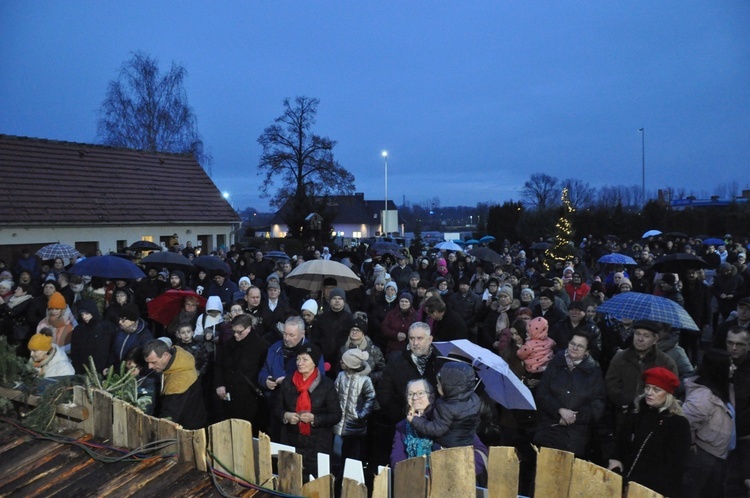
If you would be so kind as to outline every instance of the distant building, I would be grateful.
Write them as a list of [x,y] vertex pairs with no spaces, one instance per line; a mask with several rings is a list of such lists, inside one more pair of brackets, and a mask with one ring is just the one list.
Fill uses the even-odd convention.
[[83,254],[120,252],[135,241],[146,240],[167,245],[175,234],[182,245],[191,240],[193,246],[202,246],[204,252],[232,244],[234,231],[239,228],[240,218],[196,160],[188,154],[154,153],[129,149],[4,135],[0,135],[0,256],[9,263],[25,246],[34,251],[45,244],[59,242],[74,246]]
[[[360,239],[383,235],[384,200],[378,200],[366,201],[363,193],[355,193],[354,195],[336,196],[329,197],[327,208],[333,212],[332,225],[337,237],[345,239]],[[388,200],[386,219],[388,233],[392,235],[403,235],[404,223],[399,217],[397,207],[392,200]],[[284,213],[291,208],[289,202],[279,210],[271,220],[268,235],[277,238],[285,237],[288,229],[284,221]],[[320,215],[316,213],[306,213],[307,221],[312,224],[320,222]]]
[[668,202],[670,207],[674,210],[682,210],[690,208],[725,207],[733,203],[740,204],[746,204],[750,198],[750,190],[743,190],[741,197],[723,199],[719,196],[712,196],[707,199],[699,199],[694,196],[690,196],[680,199],[672,199],[671,193],[668,189],[659,191],[659,199]]

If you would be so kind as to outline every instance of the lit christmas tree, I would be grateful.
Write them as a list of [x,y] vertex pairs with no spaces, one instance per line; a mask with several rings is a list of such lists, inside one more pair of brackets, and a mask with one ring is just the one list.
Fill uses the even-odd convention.
[[546,250],[546,258],[548,266],[553,261],[563,261],[571,259],[576,253],[573,241],[574,231],[572,225],[572,217],[575,210],[570,201],[568,194],[568,189],[567,187],[562,190],[561,198],[562,204],[562,212],[560,218],[556,224],[553,244],[550,248]]

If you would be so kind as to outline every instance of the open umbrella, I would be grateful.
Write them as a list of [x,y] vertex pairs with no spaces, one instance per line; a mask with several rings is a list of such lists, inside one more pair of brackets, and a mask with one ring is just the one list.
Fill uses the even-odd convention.
[[470,361],[480,379],[484,384],[486,393],[494,400],[509,409],[528,409],[535,410],[536,406],[531,392],[511,370],[506,362],[496,354],[465,339],[432,343],[442,355],[464,358]]
[[338,287],[346,291],[358,288],[362,285],[360,278],[347,266],[337,261],[320,259],[316,260],[306,261],[290,272],[284,280],[287,285],[298,288],[313,291],[320,291],[323,287],[323,280],[328,277],[332,277],[336,279]]
[[113,279],[138,279],[146,276],[140,268],[129,260],[112,255],[105,255],[103,256],[93,256],[72,266],[69,271],[72,274]]
[[467,245],[465,244],[467,243],[459,239],[454,239],[453,242],[458,245],[463,247],[463,246]]
[[53,244],[48,244],[40,249],[35,253],[43,260],[50,260],[58,258],[71,258],[81,255],[74,247],[66,244],[55,243]]
[[705,246],[712,245],[717,246],[721,245],[725,245],[725,244],[724,240],[717,238],[708,238],[704,240],[703,239],[702,244]]
[[635,265],[637,264],[635,260],[629,256],[618,253],[613,253],[602,256],[598,261],[600,263],[612,264],[631,265]]
[[183,306],[184,299],[189,296],[194,297],[198,300],[199,306],[198,314],[204,310],[207,300],[192,290],[178,290],[170,289],[149,301],[147,304],[149,318],[154,320],[168,327],[174,317],[179,313]]
[[648,239],[646,238],[657,236],[662,234],[662,232],[658,230],[653,229],[647,231],[643,234],[642,239]]
[[481,243],[486,243],[493,242],[497,239],[493,236],[490,235],[486,235],[479,239],[480,244]]
[[475,245],[481,243],[477,240],[472,238],[466,241],[465,240],[465,244],[470,245]]
[[530,249],[535,250],[546,250],[550,248],[551,244],[548,242],[536,242],[530,246]]
[[688,238],[688,235],[682,232],[672,231],[673,232],[668,232],[664,234],[665,237],[676,238]]
[[637,292],[628,292],[623,294],[618,294],[606,301],[597,308],[598,312],[609,314],[619,319],[628,318],[635,320],[645,319],[669,324],[677,328],[691,330],[699,330],[696,324],[685,309],[674,301],[658,296]]
[[368,250],[375,251],[376,254],[381,256],[387,253],[394,254],[402,248],[396,243],[392,242],[378,241],[369,246]]
[[478,259],[495,264],[503,264],[503,256],[491,249],[486,247],[480,247],[469,251],[469,255],[470,254]]
[[445,241],[439,243],[435,245],[435,247],[442,250],[455,251],[464,251],[463,247],[462,247],[455,243],[451,241]]
[[205,256],[199,256],[193,260],[193,265],[197,267],[201,268],[209,272],[220,272],[229,273],[230,271],[229,266],[223,260],[216,256],[207,255]]
[[127,248],[134,251],[161,251],[162,247],[160,245],[150,241],[140,240],[142,241],[136,241]]
[[708,263],[701,258],[692,254],[680,253],[675,253],[662,256],[655,260],[651,268],[658,272],[665,273],[665,272],[674,273],[678,273],[690,269],[695,269],[708,268]]
[[267,258],[275,260],[291,260],[290,256],[285,253],[286,252],[280,251],[268,251],[263,255]]
[[191,268],[193,264],[190,259],[186,258],[182,254],[170,251],[164,251],[162,252],[156,252],[148,255],[141,260],[141,264],[169,268],[171,269],[176,268]]

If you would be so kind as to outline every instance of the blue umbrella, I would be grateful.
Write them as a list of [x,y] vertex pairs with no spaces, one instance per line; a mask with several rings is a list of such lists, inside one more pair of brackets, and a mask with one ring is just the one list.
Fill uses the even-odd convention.
[[473,245],[481,243],[477,240],[472,238],[466,241],[465,240],[465,244],[471,244]]
[[453,242],[461,246],[467,245],[465,244],[467,243],[459,239],[454,239]]
[[461,251],[461,253],[464,249],[462,247],[455,243],[451,241],[445,241],[435,245],[435,248],[442,249],[440,250],[455,251]]
[[71,258],[81,255],[74,247],[66,244],[55,243],[44,246],[35,253],[43,260],[50,260],[58,258]]
[[637,264],[635,260],[629,256],[618,253],[612,253],[601,257],[598,261],[600,263],[614,264],[629,265],[635,265]]
[[495,237],[490,235],[486,235],[479,239],[480,244],[481,243],[486,243],[493,242],[497,239]]
[[702,244],[706,246],[711,245],[717,246],[721,245],[725,245],[725,244],[724,240],[717,238],[709,238],[702,241]]
[[264,254],[264,256],[270,259],[275,259],[273,260],[282,259],[289,260],[291,259],[289,255],[282,251],[269,251]]
[[597,307],[598,312],[609,314],[619,319],[627,318],[635,320],[645,319],[669,324],[676,328],[699,331],[698,327],[685,309],[673,301],[659,296],[637,292],[629,292],[618,294]]
[[72,266],[69,271],[72,274],[114,279],[134,279],[143,278],[146,276],[138,266],[126,259],[111,255],[93,256]]

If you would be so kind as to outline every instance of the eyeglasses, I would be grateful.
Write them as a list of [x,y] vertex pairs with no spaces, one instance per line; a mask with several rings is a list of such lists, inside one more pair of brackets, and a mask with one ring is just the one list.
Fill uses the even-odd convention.
[[587,345],[579,344],[580,343],[569,342],[569,344],[568,344],[570,348],[578,350],[579,349],[587,349]]
[[246,331],[249,327],[246,327],[240,330],[233,329],[232,331],[234,335],[240,335]]
[[407,397],[411,399],[419,399],[423,398],[427,395],[427,391],[421,390],[423,391],[419,391],[407,394]]

